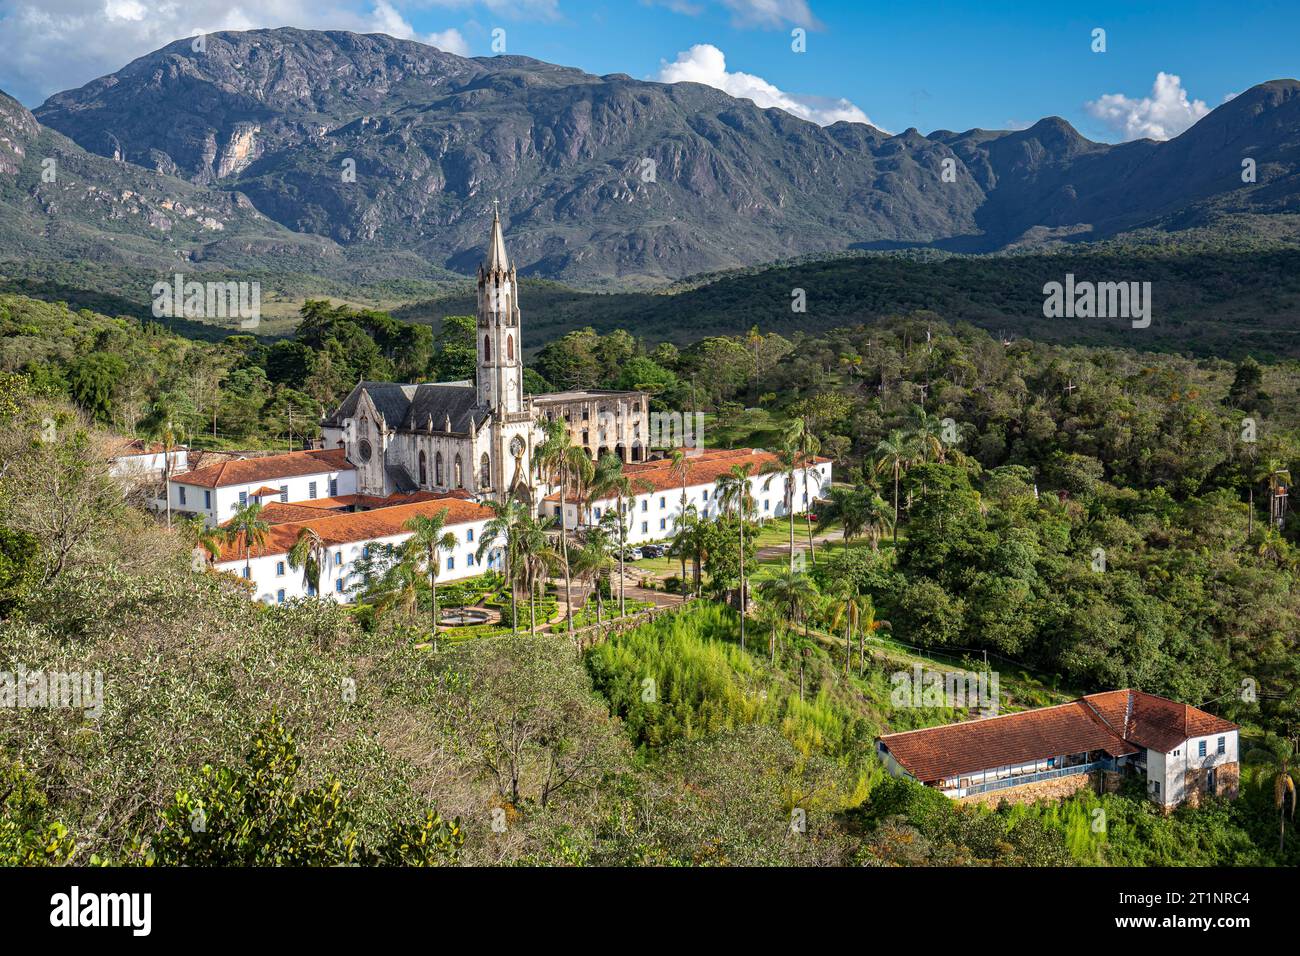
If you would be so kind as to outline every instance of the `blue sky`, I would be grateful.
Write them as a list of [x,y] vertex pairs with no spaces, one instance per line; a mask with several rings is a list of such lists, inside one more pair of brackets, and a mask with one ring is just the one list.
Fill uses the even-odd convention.
[[[1062,115],[1091,138],[1113,141],[1144,135],[1173,136],[1228,97],[1264,80],[1300,74],[1300,4],[1259,0],[1246,3],[1141,3],[971,2],[869,3],[844,0],[331,0],[265,0],[245,6],[222,0],[0,0],[0,49],[14,54],[0,59],[0,87],[33,106],[52,91],[83,83],[178,37],[211,30],[288,25],[391,33],[474,55],[492,55],[492,30],[504,29],[506,50],[599,73],[623,72],[644,79],[696,79],[823,122],[864,116],[890,132],[1026,125],[1046,115]],[[806,52],[792,52],[790,30],[807,29]],[[1092,52],[1094,28],[1105,29],[1106,52]]]

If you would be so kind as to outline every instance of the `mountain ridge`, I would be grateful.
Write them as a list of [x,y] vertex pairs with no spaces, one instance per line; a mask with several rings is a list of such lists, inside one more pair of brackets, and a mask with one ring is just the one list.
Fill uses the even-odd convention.
[[[871,125],[841,121],[826,128],[697,83],[662,84],[511,56],[467,58],[385,35],[282,29],[210,34],[202,52],[180,39],[76,90],[55,94],[29,115],[95,154],[245,197],[254,209],[290,232],[327,241],[343,251],[399,251],[441,268],[470,273],[481,254],[482,223],[499,197],[513,255],[524,273],[589,286],[658,286],[697,272],[749,266],[802,255],[921,246],[975,253],[1105,238],[1148,226],[1175,232],[1233,213],[1267,214],[1300,210],[1300,83],[1278,79],[1250,88],[1174,139],[1112,145],[1090,141],[1060,117],[1045,117],[1026,129],[884,133]],[[1241,158],[1256,158],[1258,183],[1241,182]]]

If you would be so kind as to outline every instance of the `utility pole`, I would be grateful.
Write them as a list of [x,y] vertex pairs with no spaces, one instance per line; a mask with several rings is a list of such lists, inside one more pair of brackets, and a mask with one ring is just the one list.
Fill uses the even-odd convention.
[[293,448],[292,441],[292,404],[290,403],[288,407],[288,445],[287,450],[292,452]]

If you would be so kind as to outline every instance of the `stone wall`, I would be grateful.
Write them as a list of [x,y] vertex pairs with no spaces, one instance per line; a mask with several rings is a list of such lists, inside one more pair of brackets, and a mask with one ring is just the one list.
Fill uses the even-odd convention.
[[958,802],[978,804],[995,807],[1004,800],[1013,804],[1031,803],[1043,800],[1060,800],[1092,785],[1094,777],[1089,773],[1079,773],[1025,784],[958,798]]
[[[1240,778],[1239,763],[1231,762],[1212,768],[1216,771],[1215,795],[1234,799],[1238,793]],[[1185,788],[1186,802],[1193,807],[1199,806],[1201,795],[1206,792],[1207,768],[1193,768],[1186,771]]]

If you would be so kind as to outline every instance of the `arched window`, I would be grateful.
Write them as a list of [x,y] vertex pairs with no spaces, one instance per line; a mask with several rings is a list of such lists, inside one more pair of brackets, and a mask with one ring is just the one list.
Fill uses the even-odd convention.
[[489,335],[484,335],[484,361],[491,361],[491,347]]
[[434,483],[436,487],[444,487],[443,464],[443,456],[440,451],[435,454],[435,481]]
[[510,362],[514,360],[513,336],[507,336],[507,358]]
[[422,488],[427,485],[427,456],[425,451],[421,450],[419,453],[419,483]]
[[486,452],[482,454],[480,464],[480,484],[481,488],[486,489],[491,487],[491,476],[489,455]]
[[454,461],[454,471],[453,475],[455,488],[464,488],[463,482],[462,461],[461,455],[457,454]]

